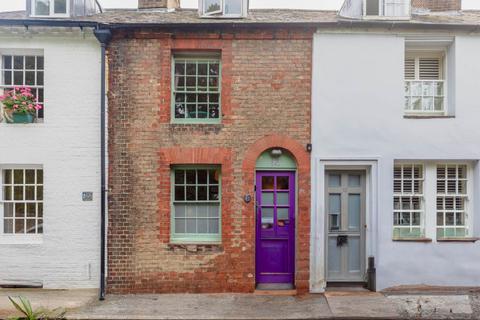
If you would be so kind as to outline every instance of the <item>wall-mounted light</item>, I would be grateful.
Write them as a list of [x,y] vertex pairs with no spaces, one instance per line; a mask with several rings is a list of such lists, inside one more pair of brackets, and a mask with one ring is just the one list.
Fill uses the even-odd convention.
[[272,149],[271,152],[271,156],[273,157],[277,157],[277,158],[281,156],[283,153],[284,152],[280,149]]
[[306,145],[306,148],[307,152],[312,152],[313,148],[313,147],[311,143],[310,143]]

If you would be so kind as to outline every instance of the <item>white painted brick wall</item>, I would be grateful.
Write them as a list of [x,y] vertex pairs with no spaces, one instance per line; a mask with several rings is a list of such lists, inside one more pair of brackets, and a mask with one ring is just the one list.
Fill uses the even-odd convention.
[[[43,124],[17,125],[0,124],[0,166],[15,164],[31,164],[42,165],[44,170],[44,233],[38,244],[14,243],[24,239],[18,237],[13,240],[0,232],[0,283],[13,280],[43,282],[44,288],[95,288],[99,287],[100,235],[100,95],[101,59],[100,45],[90,31],[83,35],[78,30],[50,33],[12,29],[12,33],[6,32],[4,28],[0,34],[0,49],[40,49],[44,51],[45,63],[45,120]],[[82,191],[90,191],[94,193],[94,202],[82,202]],[[3,217],[3,206],[0,206],[0,217]]]

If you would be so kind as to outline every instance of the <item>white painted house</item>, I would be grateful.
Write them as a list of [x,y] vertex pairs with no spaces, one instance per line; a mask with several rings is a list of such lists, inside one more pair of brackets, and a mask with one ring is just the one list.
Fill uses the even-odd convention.
[[480,126],[480,81],[480,36],[478,13],[458,11],[459,1],[413,0],[413,7],[408,0],[347,0],[339,13],[338,24],[333,28],[319,28],[314,39],[313,67],[312,164],[312,236],[311,289],[315,292],[322,292],[328,284],[342,282],[362,282],[368,280],[368,258],[373,257],[376,269],[376,290],[404,285],[457,286],[480,286],[480,227]]
[[33,0],[27,2],[27,13],[5,13],[0,16],[0,84],[2,91],[24,85],[31,88],[44,108],[37,115],[35,123],[25,124],[6,123],[4,116],[0,126],[0,286],[40,286],[44,288],[99,288],[100,279],[100,257],[101,167],[100,163],[101,47],[93,33],[93,28],[75,20],[77,16],[87,15],[96,11],[93,0]]

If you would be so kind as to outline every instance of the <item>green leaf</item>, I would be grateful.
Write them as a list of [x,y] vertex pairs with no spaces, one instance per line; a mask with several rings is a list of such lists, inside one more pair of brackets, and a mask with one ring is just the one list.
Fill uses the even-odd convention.
[[10,297],[8,297],[11,302],[17,310],[23,314],[28,317],[28,315],[22,307],[16,302],[15,301],[12,297],[8,296]]

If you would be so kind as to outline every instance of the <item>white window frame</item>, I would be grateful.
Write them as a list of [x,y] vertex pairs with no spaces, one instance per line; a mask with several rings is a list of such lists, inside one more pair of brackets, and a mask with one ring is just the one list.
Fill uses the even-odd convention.
[[[419,50],[406,49],[404,60],[404,66],[407,59],[415,59],[415,79],[406,79],[404,70],[404,100],[405,98],[404,107],[404,115],[439,116],[447,116],[449,108],[448,103],[448,83],[446,75],[447,75],[447,51],[445,50],[417,49]],[[443,110],[435,110],[435,104],[433,101],[433,110],[427,110],[425,109],[417,110],[406,109],[407,97],[411,99],[412,95],[412,91],[410,88],[410,95],[407,96],[406,89],[409,82],[420,82],[424,83],[435,82],[443,84]],[[440,66],[439,71],[440,79],[436,80],[420,80],[420,59],[430,59],[440,59]],[[422,86],[422,102],[423,104],[423,98],[435,97],[428,95],[423,96],[423,83]]]
[[364,0],[363,3],[363,18],[366,19],[389,19],[402,20],[406,20],[410,19],[411,15],[411,5],[409,0],[404,0],[408,6],[408,11],[407,15],[391,16],[386,16],[385,13],[385,0],[378,0],[379,4],[379,14],[377,15],[367,15],[367,1],[369,0]]
[[[394,160],[394,166],[402,164],[422,164],[424,169],[424,183],[423,187],[424,201],[425,238],[434,242],[439,242],[453,239],[451,238],[437,238],[437,165],[465,165],[467,168],[467,190],[465,208],[465,227],[467,230],[465,237],[452,238],[459,240],[473,238],[474,214],[474,203],[477,199],[474,199],[474,190],[475,178],[474,169],[476,165],[476,161],[461,161],[451,160],[447,161],[433,160]],[[393,222],[392,218],[392,235],[393,237]],[[392,237],[394,241],[403,239],[396,239]],[[392,172],[392,182],[393,180],[393,170]],[[393,189],[392,194],[393,197]]]
[[66,12],[65,14],[61,14],[55,13],[55,9],[54,8],[55,4],[55,0],[49,0],[49,11],[50,9],[49,15],[37,15],[35,9],[35,4],[36,0],[30,0],[31,2],[31,17],[56,17],[61,18],[70,17],[70,0],[65,0],[66,2]]
[[[44,52],[42,49],[0,49],[0,93],[3,94],[3,89],[6,88],[18,87],[20,85],[4,85],[4,71],[5,69],[3,64],[4,62],[3,56],[21,56],[25,57],[28,56],[43,57],[43,85],[40,86],[36,85],[27,85],[33,90],[31,91],[39,89],[43,90],[43,102],[39,104],[43,107],[46,105],[45,98],[45,76],[46,64]],[[38,118],[38,110],[35,120],[36,123],[43,123],[45,116],[45,111],[46,110],[42,109],[43,114],[43,118]],[[0,124],[6,122],[3,118],[2,111],[2,106],[0,103]],[[24,81],[25,83],[25,64],[23,70]],[[39,70],[35,69],[35,73]]]
[[4,177],[3,172],[5,170],[9,170],[22,169],[27,170],[31,169],[36,170],[44,170],[43,183],[43,205],[43,222],[45,225],[45,171],[43,165],[19,164],[14,164],[10,165],[0,165],[0,244],[24,244],[28,245],[35,244],[42,244],[45,232],[45,228],[43,228],[43,233],[27,234],[28,233],[20,234],[10,234],[4,233],[4,198],[3,181]]
[[[394,191],[393,199],[395,204],[395,199],[399,197],[400,208],[394,208],[393,217],[395,222],[395,215],[409,213],[410,225],[397,225],[393,224],[394,232],[394,239],[401,239],[405,238],[412,239],[425,238],[425,200],[424,196],[425,186],[425,169],[422,163],[411,162],[413,163],[394,163],[394,171],[400,167],[401,173],[401,178],[394,178],[394,187],[396,182],[400,183],[401,192],[398,193]],[[411,233],[415,229],[420,229],[420,232],[418,236],[413,236],[403,237],[400,235],[395,238],[395,229],[401,230],[402,229],[409,229]],[[420,213],[420,225],[413,225],[413,213]],[[406,197],[410,199],[410,209],[403,209],[401,205]],[[407,181],[411,181],[412,192],[406,193],[404,191],[404,186]],[[413,201],[414,197],[419,199],[420,209],[413,209]],[[404,175],[405,169],[412,168],[412,177],[407,179]],[[414,173],[415,167],[420,167],[420,177],[415,179]],[[417,193],[415,191],[415,181],[420,185],[421,192]]]
[[[437,239],[454,239],[459,238],[459,239],[471,237],[471,233],[472,227],[469,225],[471,208],[469,204],[472,194],[470,190],[473,186],[471,179],[473,179],[473,173],[471,167],[466,163],[437,163],[436,166],[437,169],[442,166],[446,167],[445,179],[439,179],[437,175],[436,184],[436,200],[443,198],[444,202],[448,198],[461,198],[463,201],[464,210],[447,210],[449,209],[441,210],[437,209],[436,219],[439,212],[444,212],[443,223],[441,226],[436,223],[436,229],[465,229],[465,236],[439,237],[437,234]],[[448,190],[447,180],[456,181],[456,188],[458,191],[458,184],[461,180],[465,182],[466,193],[438,193],[438,181],[443,180],[446,180],[445,191]],[[454,216],[454,226],[446,226],[446,211],[455,212],[455,216],[458,211],[463,211],[464,217],[464,225],[459,227],[456,226],[456,220]],[[457,175],[459,166],[464,166],[466,171],[464,179],[458,179]],[[456,171],[456,175],[455,179],[448,179],[448,167],[454,167]]]
[[221,5],[221,10],[219,10],[211,12],[206,13],[206,2],[205,0],[201,0],[202,2],[200,7],[201,9],[200,16],[204,18],[241,18],[246,16],[246,12],[248,11],[248,0],[241,0],[242,2],[241,9],[241,13],[239,14],[226,14],[225,5],[226,7],[226,1],[228,0],[219,0]]

